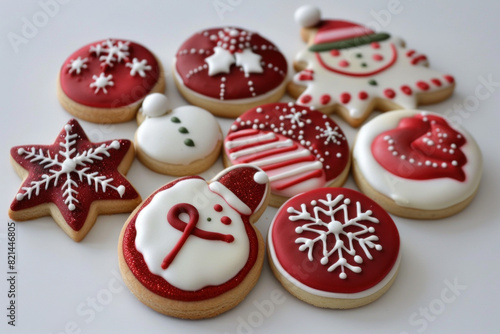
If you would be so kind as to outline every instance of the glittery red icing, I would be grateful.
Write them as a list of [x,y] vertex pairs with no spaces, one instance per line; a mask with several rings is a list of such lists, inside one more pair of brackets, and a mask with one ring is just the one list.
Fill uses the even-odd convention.
[[[26,194],[25,188],[33,188],[34,184],[54,175],[65,169],[69,172],[62,172],[59,177],[39,186],[39,195],[35,188],[29,198],[25,197],[19,201],[16,196],[10,207],[12,211],[17,211],[32,208],[43,204],[54,203],[57,207],[67,224],[75,231],[79,231],[87,220],[90,207],[94,201],[108,200],[135,199],[140,195],[128,181],[117,169],[131,146],[131,142],[125,139],[95,143],[89,141],[84,131],[76,120],[72,119],[65,126],[52,145],[26,145],[13,147],[10,152],[15,162],[28,172],[28,176],[24,181],[18,193]],[[94,178],[93,173],[104,179],[110,180],[104,192],[101,184]],[[110,148],[104,153],[98,153],[98,147],[114,147],[113,142],[119,143],[118,149]],[[71,194],[75,200],[68,201],[68,188],[64,185],[70,183],[75,193]],[[122,196],[115,188],[120,186],[125,188]],[[73,210],[68,209],[71,203],[75,206]],[[39,157],[31,156],[30,152],[34,152]],[[99,157],[100,158],[92,158],[92,152]],[[65,158],[64,154],[69,154],[69,159]],[[69,126],[68,133],[65,129]],[[68,149],[64,148],[65,142]]]
[[[272,224],[272,240],[277,259],[285,271],[300,282],[310,287],[321,291],[335,293],[355,293],[364,291],[374,286],[385,278],[393,267],[398,257],[400,245],[399,233],[391,217],[375,202],[359,192],[345,188],[319,188],[296,196],[285,203],[277,213]],[[332,233],[327,234],[325,240],[326,250],[331,251],[336,245],[337,240],[342,240],[345,247],[350,248],[364,260],[360,263],[355,261],[354,254],[351,255],[344,250],[342,254],[348,264],[360,267],[361,271],[357,273],[345,268],[346,277],[342,279],[340,275],[342,271],[341,267],[337,267],[330,272],[327,269],[339,260],[338,252],[334,252],[328,257],[328,261],[323,265],[320,260],[324,257],[322,242],[318,240],[317,244],[313,245],[312,254],[312,262],[308,257],[308,250],[299,251],[300,243],[295,242],[299,237],[312,240],[319,239],[318,233],[304,229],[301,233],[297,233],[297,229],[307,224],[311,224],[311,220],[301,219],[293,221],[289,217],[293,215],[289,210],[308,211],[314,219],[314,207],[322,208],[326,211],[317,210],[318,218],[326,224],[336,222],[344,226],[339,234],[339,239]],[[327,215],[328,209],[320,200],[326,200],[329,193],[334,200],[339,194],[345,196],[334,209],[343,204],[345,199],[350,199],[350,204],[346,205],[345,211],[339,209],[333,218]],[[373,259],[367,257],[361,245],[355,240],[349,241],[347,234],[356,232],[356,237],[368,238],[373,235],[379,239],[371,240],[382,247],[381,250],[367,247]],[[360,202],[360,208],[362,212],[371,211],[371,216],[377,219],[378,223],[362,219],[357,221],[358,225],[346,226],[345,218],[352,219],[357,218],[356,202]],[[363,226],[375,229],[371,232],[363,232]],[[325,227],[318,227],[326,232]]]
[[141,253],[139,253],[135,247],[136,230],[135,225],[138,214],[148,205],[156,194],[167,189],[184,180],[196,178],[201,180],[201,177],[193,176],[179,179],[167,184],[156,191],[144,202],[136,213],[130,220],[128,225],[125,230],[122,244],[124,259],[130,269],[134,275],[147,289],[156,294],[163,297],[175,300],[188,301],[196,301],[209,299],[220,295],[236,287],[245,278],[256,262],[258,251],[258,240],[254,229],[248,220],[248,216],[241,216],[249,239],[250,249],[249,257],[245,265],[235,277],[223,284],[218,286],[208,286],[196,291],[188,291],[177,288],[170,284],[163,278],[150,272]]
[[[221,73],[211,76],[208,73],[206,58],[214,54],[213,48],[217,46],[217,39],[210,36],[217,36],[219,31],[224,31],[224,28],[211,28],[195,34],[183,43],[176,54],[176,61],[175,68],[184,85],[190,89],[205,96],[217,99],[221,99],[221,84],[224,84],[223,99],[228,100],[250,98],[264,94],[278,87],[285,80],[287,73],[287,63],[285,58],[275,45],[255,32],[251,32],[250,44],[252,52],[261,56],[263,73],[250,73],[246,77],[244,71],[234,64],[230,67],[230,73]],[[249,82],[252,83],[253,90],[249,90]],[[243,29],[235,28],[240,33]]]
[[391,173],[404,178],[419,180],[423,180],[447,177],[460,181],[464,181],[466,177],[462,167],[467,163],[467,159],[460,149],[466,142],[465,138],[451,127],[443,118],[433,115],[416,114],[416,116],[402,119],[399,123],[397,128],[383,132],[374,139],[371,148],[372,153],[378,163]]
[[[103,62],[99,60],[100,56],[96,56],[96,52],[90,52],[90,48],[106,41],[102,40],[87,45],[81,48],[68,57],[61,67],[59,78],[62,90],[70,99],[80,104],[91,107],[102,108],[116,108],[126,106],[141,100],[148,94],[158,81],[161,74],[158,62],[153,54],[147,49],[141,45],[133,42],[129,42],[128,49],[129,54],[125,60],[113,62],[113,66],[100,66]],[[114,84],[111,86],[106,86],[107,94],[100,90],[95,94],[95,88],[89,86],[94,82],[93,75],[98,77],[103,72],[105,76],[112,75],[112,80]],[[131,68],[125,65],[132,62],[135,57],[139,61],[146,60],[151,69],[144,71],[146,77],[143,77],[137,73],[133,76],[130,74]],[[82,68],[79,74],[74,71],[70,73],[69,63],[79,57],[82,59],[87,58],[86,68]],[[116,43],[128,41],[120,39],[110,39]]]

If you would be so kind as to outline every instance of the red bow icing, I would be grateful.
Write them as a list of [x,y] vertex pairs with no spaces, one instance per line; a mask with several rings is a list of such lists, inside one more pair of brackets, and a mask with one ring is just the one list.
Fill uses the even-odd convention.
[[444,119],[438,116],[422,113],[411,117],[402,119],[399,123],[397,128],[379,134],[372,143],[371,150],[374,157],[379,164],[388,171],[400,177],[417,180],[424,180],[448,177],[462,182],[467,178],[462,168],[467,162],[467,158],[460,149],[466,142],[464,136],[450,127]]

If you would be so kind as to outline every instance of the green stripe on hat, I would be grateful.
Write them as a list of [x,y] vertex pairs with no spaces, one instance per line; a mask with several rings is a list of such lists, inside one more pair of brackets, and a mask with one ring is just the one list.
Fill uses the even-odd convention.
[[312,45],[309,47],[309,51],[316,52],[320,52],[327,51],[335,49],[343,49],[355,47],[375,42],[383,41],[390,38],[390,35],[387,33],[376,33],[372,34],[366,35],[343,40]]

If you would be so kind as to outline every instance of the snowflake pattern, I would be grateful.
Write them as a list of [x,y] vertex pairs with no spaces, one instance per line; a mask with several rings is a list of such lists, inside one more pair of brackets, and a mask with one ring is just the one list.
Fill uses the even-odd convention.
[[[360,202],[356,200],[356,214],[355,218],[349,218],[348,207],[351,203],[350,199],[341,194],[332,199],[332,194],[327,194],[326,199],[313,200],[311,204],[313,208],[313,216],[308,211],[305,204],[301,204],[300,211],[292,207],[288,207],[289,220],[293,222],[308,221],[294,230],[299,235],[305,232],[311,232],[318,235],[314,238],[300,237],[295,240],[295,244],[300,244],[299,251],[307,251],[308,261],[314,261],[313,250],[317,243],[321,243],[322,255],[320,262],[324,266],[330,264],[327,271],[331,272],[338,268],[342,269],[338,278],[347,279],[346,268],[355,273],[359,273],[363,270],[357,265],[363,263],[363,257],[357,253],[354,243],[359,245],[367,259],[373,260],[372,250],[381,251],[383,247],[376,242],[380,239],[375,234],[375,227],[363,224],[363,222],[379,223],[378,219],[372,216],[372,210],[362,211]],[[345,255],[350,255],[356,263],[350,263]],[[343,222],[339,221],[337,212],[343,216]],[[334,237],[335,242],[327,242],[330,237]],[[322,221],[322,216],[328,217],[329,221]],[[331,265],[331,257],[338,259]]]
[[142,78],[143,76],[143,79],[146,75],[145,71],[149,71],[153,68],[149,65],[147,65],[147,61],[148,60],[144,59],[140,61],[136,58],[133,58],[132,63],[126,63],[126,66],[131,68],[130,73],[131,76],[135,76],[137,72]]
[[[108,144],[104,143],[97,147],[86,150],[81,152],[77,152],[75,145],[80,134],[71,132],[73,127],[67,123],[64,128],[65,133],[64,139],[60,144],[60,150],[56,155],[51,155],[50,151],[39,148],[38,150],[34,147],[27,149],[19,148],[17,152],[19,156],[23,156],[27,160],[40,165],[49,172],[41,175],[38,180],[31,181],[30,185],[22,187],[20,192],[16,196],[16,200],[21,201],[27,198],[28,200],[35,196],[39,196],[41,192],[48,190],[51,187],[61,187],[64,202],[70,211],[74,211],[79,200],[77,199],[78,191],[77,192],[78,185],[77,180],[87,182],[89,186],[94,185],[95,192],[113,190],[117,192],[121,198],[125,191],[125,185],[120,185],[116,186],[112,184],[113,178],[101,175],[99,171],[90,166],[97,161],[102,161],[111,156],[110,150],[119,150],[121,146],[117,139]],[[62,181],[63,175],[65,179],[64,184]]]
[[340,128],[337,126],[334,128],[331,127],[328,122],[325,122],[325,127],[324,129],[318,125],[315,129],[321,132],[317,137],[316,135],[316,139],[325,138],[324,144],[327,145],[331,140],[332,144],[342,145],[342,141],[346,140],[344,136],[340,131]]
[[71,73],[76,72],[76,74],[80,74],[82,69],[83,69],[87,68],[87,64],[88,58],[83,58],[83,60],[80,56],[75,59],[71,59],[69,64],[66,66],[70,69],[68,71],[71,75]]
[[90,53],[95,53],[98,57],[100,56],[101,65],[105,70],[108,66],[113,67],[115,62],[119,62],[124,61],[128,62],[129,48],[129,42],[117,41],[119,42],[109,39],[101,43],[91,46],[89,50]]
[[113,77],[111,74],[110,74],[106,76],[102,73],[101,72],[99,76],[95,75],[92,77],[94,81],[90,85],[91,88],[95,87],[96,88],[94,92],[96,95],[102,88],[102,91],[107,95],[107,91],[106,86],[114,86],[114,82],[112,81]]

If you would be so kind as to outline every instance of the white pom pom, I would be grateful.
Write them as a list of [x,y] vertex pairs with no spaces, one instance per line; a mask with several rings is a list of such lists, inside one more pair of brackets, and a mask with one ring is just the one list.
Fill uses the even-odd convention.
[[154,93],[147,96],[143,101],[141,110],[144,116],[152,117],[156,117],[161,116],[167,113],[168,109],[168,98],[164,95],[160,93]]
[[295,11],[294,18],[296,22],[305,28],[314,26],[318,24],[321,20],[321,14],[320,9],[316,7],[311,5],[305,5],[300,7]]

